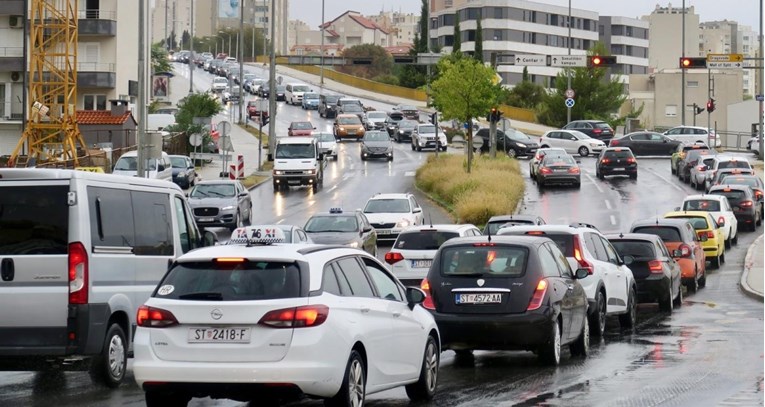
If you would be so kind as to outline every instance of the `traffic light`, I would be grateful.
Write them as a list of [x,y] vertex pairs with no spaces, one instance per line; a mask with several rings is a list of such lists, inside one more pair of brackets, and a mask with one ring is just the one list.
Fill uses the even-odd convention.
[[438,120],[437,116],[438,114],[439,113],[435,112],[430,115],[431,123],[435,125],[435,123],[436,125]]
[[708,101],[706,107],[707,105],[706,110],[710,113],[712,113],[715,109],[715,100],[712,98],[711,97]]
[[707,68],[707,61],[705,57],[681,57],[679,60],[679,66],[681,69],[702,68]]
[[491,123],[496,123],[500,121],[503,114],[503,112],[496,108],[492,108],[487,117],[487,121]]
[[694,114],[696,115],[700,114],[705,111],[705,108],[697,105],[697,104],[694,103],[693,105],[694,109]]
[[588,66],[594,68],[601,67],[605,67],[617,64],[616,56],[605,56],[595,55],[588,57]]

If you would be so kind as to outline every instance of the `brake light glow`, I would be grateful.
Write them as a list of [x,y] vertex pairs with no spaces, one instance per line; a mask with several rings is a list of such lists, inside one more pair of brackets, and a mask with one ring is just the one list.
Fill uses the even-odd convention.
[[425,300],[423,301],[422,306],[426,309],[431,310],[435,310],[435,306],[431,294],[429,280],[426,278],[422,280],[420,287],[423,292],[425,292],[426,296]]
[[551,168],[543,167],[539,170],[541,174],[551,174],[552,172]]
[[636,163],[636,159],[633,157],[628,157],[627,159],[627,163]]
[[573,167],[568,170],[568,173],[577,174],[579,174],[580,173],[580,169],[577,167]]
[[573,239],[574,256],[578,263],[580,268],[586,269],[591,276],[594,272],[593,267],[588,261],[584,259],[581,248],[582,247],[578,236],[574,236]]
[[89,279],[88,256],[87,252],[83,244],[79,242],[74,242],[69,244],[68,251],[68,271],[69,293],[69,304],[88,304],[88,283]]
[[242,263],[246,261],[246,259],[242,258],[233,258],[223,257],[221,258],[215,258],[214,261],[218,263]]
[[397,252],[388,252],[387,254],[386,252],[384,259],[387,263],[392,265],[402,260],[404,260],[404,258],[402,254]]
[[620,143],[619,140],[613,139],[612,139],[609,144],[609,146],[615,146],[619,144]]
[[607,158],[603,158],[601,161],[602,164],[606,164],[610,163],[610,160]]
[[602,129],[598,128],[594,128],[596,129],[593,129],[593,133],[598,134],[602,133]]
[[740,202],[738,206],[743,207],[751,207],[753,206],[753,202],[751,200],[747,200],[747,201]]
[[546,233],[542,231],[529,231],[524,234],[531,235],[543,235]]
[[138,326],[150,328],[163,328],[178,325],[178,321],[171,312],[163,309],[142,305],[137,312],[136,321]]
[[758,200],[759,199],[763,197],[763,191],[757,190],[755,192],[755,196]]
[[258,324],[276,328],[295,328],[312,327],[320,325],[327,320],[329,309],[326,305],[309,305],[304,306],[274,310],[267,313],[261,318]]
[[474,243],[473,246],[476,247],[495,247],[496,245],[495,243],[483,242],[481,243]]
[[681,250],[681,257],[686,258],[691,256],[691,247],[686,244],[681,244],[679,247],[680,252]]
[[651,273],[661,273],[662,271],[662,262],[659,260],[650,260],[648,263],[649,269]]
[[526,311],[532,311],[540,308],[544,299],[548,285],[546,280],[542,279],[538,283]]

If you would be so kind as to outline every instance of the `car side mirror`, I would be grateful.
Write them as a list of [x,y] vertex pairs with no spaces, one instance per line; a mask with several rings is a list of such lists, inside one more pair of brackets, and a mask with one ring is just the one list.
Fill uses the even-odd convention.
[[623,264],[628,266],[632,264],[634,261],[634,257],[630,255],[626,255],[622,257],[623,263]]
[[318,160],[321,161],[325,158],[324,157],[322,153],[319,153],[317,157]]
[[416,207],[418,208],[414,208],[412,212],[415,213],[420,213],[422,212],[422,208],[420,207]]
[[184,194],[188,199],[189,195],[189,192],[185,192]]
[[158,172],[164,171],[165,169],[164,165],[159,165],[157,166]]
[[425,301],[426,295],[421,289],[414,287],[406,287],[406,298],[409,309],[413,309],[415,305],[420,304]]
[[589,272],[587,269],[581,268],[579,269],[577,269],[575,273],[575,278],[578,279],[582,279],[586,278],[589,274]]
[[675,206],[674,211],[680,211],[681,209],[681,207],[676,207]]
[[678,249],[676,249],[671,252],[673,258],[678,258],[682,257],[682,250]]
[[238,193],[240,194],[237,196],[241,197],[245,197],[249,195],[249,193],[245,191],[245,192]]

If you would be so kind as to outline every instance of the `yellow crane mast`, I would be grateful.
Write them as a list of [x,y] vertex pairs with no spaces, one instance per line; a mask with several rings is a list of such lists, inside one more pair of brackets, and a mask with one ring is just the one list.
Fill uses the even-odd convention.
[[29,158],[36,158],[38,162],[59,161],[78,166],[77,146],[85,152],[87,148],[78,127],[76,118],[77,86],[78,0],[31,0],[30,19],[30,45],[28,90],[29,98],[27,126],[11,157],[11,165],[17,164],[17,160],[26,143]]

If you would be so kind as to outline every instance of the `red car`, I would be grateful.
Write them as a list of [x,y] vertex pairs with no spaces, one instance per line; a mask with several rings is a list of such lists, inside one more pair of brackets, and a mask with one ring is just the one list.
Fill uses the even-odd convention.
[[258,100],[252,100],[248,102],[247,107],[247,114],[250,120],[255,120],[259,118],[262,112],[265,119],[269,118],[268,101],[260,99]]
[[307,121],[295,121],[290,124],[288,128],[288,136],[312,136],[312,131],[316,129],[311,122]]

